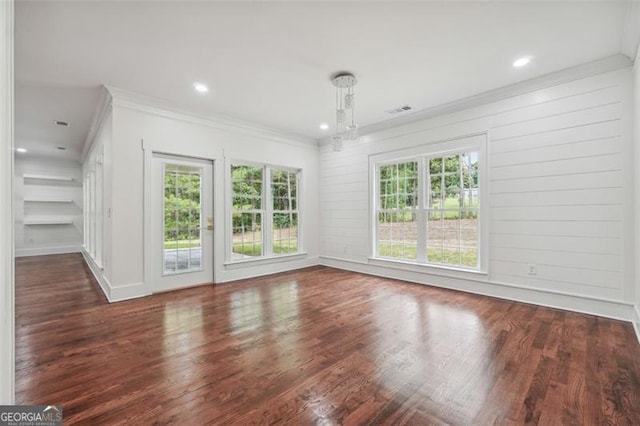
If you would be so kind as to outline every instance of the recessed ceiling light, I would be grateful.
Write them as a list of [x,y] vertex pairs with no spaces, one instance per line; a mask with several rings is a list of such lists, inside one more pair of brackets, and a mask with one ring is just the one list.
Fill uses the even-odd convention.
[[204,93],[208,92],[208,87],[204,84],[196,82],[193,85],[194,88],[197,92]]
[[321,123],[323,124],[319,124],[321,125],[319,126],[321,130],[327,130],[329,129],[329,125],[326,123]]
[[517,59],[513,64],[514,67],[522,67],[530,63],[531,59],[530,57],[524,57]]
[[27,151],[27,149],[23,148],[16,148],[16,151],[20,153],[26,153]]

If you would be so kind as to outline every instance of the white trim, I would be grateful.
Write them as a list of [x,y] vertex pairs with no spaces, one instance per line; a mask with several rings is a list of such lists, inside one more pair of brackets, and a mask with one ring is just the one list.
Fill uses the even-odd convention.
[[256,137],[299,147],[310,148],[317,151],[317,139],[287,132],[220,115],[209,114],[205,116],[191,111],[180,109],[168,102],[111,86],[105,86],[113,99],[112,104],[116,106],[176,120],[205,126],[225,131],[232,131],[246,134]]
[[86,264],[89,268],[99,285],[102,291],[110,304],[112,302],[111,295],[111,285],[107,278],[104,276],[103,271],[93,260],[88,252],[84,248],[81,252]]
[[5,405],[13,404],[15,400],[15,317],[14,246],[13,178],[14,168],[14,108],[13,104],[14,96],[14,0],[6,0],[0,2],[0,151],[0,339],[3,347],[0,351],[0,404]]
[[620,51],[633,60],[637,58],[636,53],[640,44],[640,5],[635,1],[628,1],[628,8],[621,41]]
[[638,342],[640,345],[640,309],[638,305],[637,304],[634,308],[633,317],[633,321],[632,321]]
[[231,269],[226,269],[220,273],[219,280],[214,284],[226,283],[239,280],[248,279],[275,274],[288,272],[319,265],[320,261],[318,256],[307,257],[303,255],[301,258],[291,259],[287,262],[269,263],[265,264],[247,265],[243,268]]
[[113,100],[109,91],[102,85],[100,99],[92,120],[87,136],[84,143],[81,155],[81,163],[85,163],[84,162],[91,151],[95,142],[97,136],[103,127],[105,119],[111,110],[112,102]]
[[368,259],[368,264],[384,267],[415,272],[445,276],[454,276],[465,277],[465,274],[472,274],[468,276],[483,277],[487,277],[489,272],[475,269],[467,269],[460,267],[445,265],[423,263],[419,263],[390,258],[378,258],[372,257]]
[[234,261],[224,263],[225,268],[228,270],[244,268],[248,266],[277,263],[299,259],[304,258],[308,256],[308,252],[302,252],[293,254],[277,255],[265,256],[253,259],[245,259]]
[[15,257],[24,257],[45,255],[58,254],[79,253],[83,251],[82,246],[78,245],[72,245],[70,246],[42,247],[36,248],[23,248],[15,250]]
[[147,290],[147,285],[143,282],[140,282],[123,285],[111,286],[111,298],[110,302],[118,302],[146,296],[151,295]]
[[144,282],[119,285],[112,285],[106,277],[104,276],[103,271],[93,260],[86,250],[82,250],[82,254],[85,262],[94,276],[109,303],[117,302],[147,296],[151,294],[147,291],[147,287]]
[[[531,79],[495,89],[472,96],[456,100],[412,113],[404,116],[364,126],[358,129],[360,136],[366,135],[449,114],[513,97],[577,80],[631,66],[632,62],[626,55],[617,54],[605,58],[555,72]],[[320,146],[328,145],[332,142],[330,136],[317,141]]]
[[545,290],[534,289],[495,281],[476,279],[472,277],[451,277],[442,275],[428,274],[373,265],[363,262],[326,256],[320,256],[320,264],[331,267],[377,276],[420,284],[451,289],[460,291],[503,299],[583,313],[626,321],[632,321],[633,315],[633,305],[627,302]]

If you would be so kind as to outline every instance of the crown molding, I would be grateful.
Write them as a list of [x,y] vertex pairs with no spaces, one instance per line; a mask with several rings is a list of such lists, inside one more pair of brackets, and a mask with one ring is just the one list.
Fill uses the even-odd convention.
[[[617,54],[602,59],[569,68],[513,84],[488,91],[475,95],[418,111],[414,113],[400,117],[362,126],[359,130],[359,135],[362,136],[456,112],[517,96],[538,90],[608,72],[632,66],[633,62],[626,55]],[[331,141],[330,137],[318,140],[319,145],[328,145]]]
[[80,163],[84,163],[85,160],[91,148],[98,133],[102,127],[105,118],[110,110],[113,100],[112,96],[105,86],[102,86],[99,102],[95,112],[86,138],[83,147],[81,155]]
[[637,61],[637,55],[640,45],[640,3],[631,0],[628,4],[627,14],[624,26],[620,49],[621,53],[627,56],[632,60]]
[[317,139],[291,133],[218,114],[204,115],[185,109],[181,109],[168,101],[143,95],[111,86],[105,86],[113,100],[111,104],[115,107],[122,107],[163,117],[201,125],[225,131],[241,133],[251,136],[299,147],[317,149]]

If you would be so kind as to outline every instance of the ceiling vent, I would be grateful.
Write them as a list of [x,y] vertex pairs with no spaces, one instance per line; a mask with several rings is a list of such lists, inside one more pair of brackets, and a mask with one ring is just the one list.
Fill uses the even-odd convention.
[[393,109],[388,110],[385,112],[391,115],[394,115],[412,110],[412,107],[408,105],[404,105]]
[[66,149],[66,147],[59,146],[58,145],[57,150],[65,151]]
[[56,120],[54,120],[54,124],[58,126],[67,127],[71,126],[70,125],[70,123],[68,122]]

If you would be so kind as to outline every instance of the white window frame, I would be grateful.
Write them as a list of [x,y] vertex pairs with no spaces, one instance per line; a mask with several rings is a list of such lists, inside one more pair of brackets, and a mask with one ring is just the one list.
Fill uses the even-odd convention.
[[92,154],[86,165],[83,182],[83,234],[84,248],[86,252],[99,268],[103,267],[104,248],[103,245],[103,224],[104,220],[103,213],[104,208],[103,203],[104,179],[103,158],[101,150]]
[[[487,137],[486,132],[470,135],[409,148],[372,155],[369,157],[370,191],[370,221],[369,262],[375,264],[392,264],[399,268],[414,270],[417,266],[420,270],[429,269],[435,271],[457,271],[488,274],[488,226],[487,203],[488,199],[487,172]],[[478,169],[478,268],[468,268],[461,265],[450,265],[427,262],[425,258],[426,234],[418,231],[417,242],[418,257],[416,261],[386,257],[381,257],[377,255],[378,228],[379,178],[378,174],[379,166],[404,162],[417,161],[419,170],[418,179],[418,197],[416,213],[416,219],[420,224],[426,220],[427,206],[425,183],[426,179],[426,159],[460,153],[467,151],[475,151],[479,152]]]
[[[288,260],[292,258],[306,255],[303,244],[302,226],[303,216],[303,202],[302,192],[303,170],[299,168],[239,160],[227,159],[225,170],[225,197],[226,209],[225,213],[227,236],[225,240],[226,247],[225,252],[225,265],[243,264],[249,262]],[[231,171],[233,166],[245,166],[262,168],[263,176],[261,200],[262,228],[262,256],[256,256],[251,258],[237,259],[232,259],[233,243],[233,185]],[[296,207],[295,212],[298,218],[297,241],[298,250],[294,253],[282,254],[273,254],[273,217],[274,213],[271,186],[271,170],[289,171],[296,174],[297,178]]]

